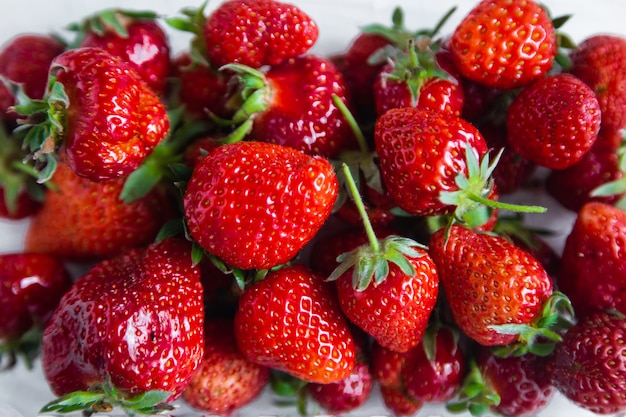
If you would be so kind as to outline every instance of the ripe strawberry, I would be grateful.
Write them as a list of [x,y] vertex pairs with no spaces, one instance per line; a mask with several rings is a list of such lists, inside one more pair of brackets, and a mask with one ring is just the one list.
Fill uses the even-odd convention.
[[543,266],[529,254],[502,237],[475,232],[463,226],[453,225],[448,230],[440,229],[433,235],[429,246],[431,255],[436,265],[451,310],[456,323],[467,336],[484,346],[510,345],[513,349],[528,350],[544,354],[534,348],[545,348],[544,343],[535,343],[545,336],[558,342],[559,336],[548,328],[542,329],[545,321],[542,317],[554,314],[551,307],[558,307],[560,297],[551,298],[553,291],[553,284]]
[[292,148],[268,143],[246,141],[218,147],[207,155],[195,169],[185,191],[184,200],[185,217],[192,237],[205,249],[231,266],[242,269],[268,269],[289,261],[313,238],[329,216],[337,196],[338,184],[332,165],[322,157],[306,155]]
[[351,373],[355,363],[355,344],[347,323],[340,309],[331,285],[325,282],[323,277],[300,265],[291,265],[268,273],[264,279],[245,289],[240,298],[239,305],[235,318],[235,333],[239,348],[249,360],[287,373],[307,382],[324,383],[331,383],[343,380]]
[[626,313],[626,295],[623,290],[626,279],[626,264],[623,260],[625,248],[620,244],[626,237],[626,214],[620,209],[604,203],[596,202],[589,202],[582,207],[565,242],[562,258],[562,265],[557,282],[560,289],[570,298],[577,316],[583,317],[594,311],[613,309]]
[[130,65],[153,91],[160,95],[164,93],[166,82],[170,68],[170,47],[167,35],[156,19],[157,15],[152,12],[142,12],[119,9],[106,9],[86,18],[81,22],[70,27],[78,32],[77,47],[93,47],[100,48]]
[[456,27],[449,41],[449,47],[459,72],[465,77],[476,82],[492,87],[507,89],[523,86],[541,77],[551,69],[557,49],[555,29],[545,9],[533,0],[526,0],[513,2],[508,0],[482,0],[470,11]]
[[269,369],[247,360],[237,347],[232,320],[214,320],[206,321],[204,332],[204,355],[200,366],[192,378],[182,395],[183,399],[196,409],[220,414],[232,412],[251,402],[259,396],[269,380]]
[[130,248],[144,245],[152,241],[163,224],[171,218],[173,211],[171,203],[161,189],[156,188],[146,196],[131,203],[125,203],[119,198],[125,182],[121,179],[98,183],[77,176],[67,164],[60,163],[52,179],[55,188],[46,190],[42,207],[32,219],[27,230],[24,243],[26,251],[50,254],[75,261],[101,259],[117,255]]
[[0,315],[4,318],[0,326],[0,359],[4,355],[9,358],[5,367],[10,369],[16,362],[16,355],[23,355],[26,365],[30,367],[34,358],[38,355],[41,334],[63,294],[68,290],[72,283],[69,273],[63,264],[56,258],[43,254],[21,253],[8,253],[0,255]]
[[293,147],[308,154],[317,154],[330,157],[356,144],[352,130],[334,99],[334,95],[342,102],[349,103],[348,90],[340,72],[329,59],[310,54],[290,59],[261,71],[239,65],[230,65],[226,67],[236,73],[238,88],[234,98],[240,96],[243,101],[231,120],[243,134],[248,133],[247,139]]
[[207,18],[202,31],[209,61],[217,68],[227,64],[236,63],[256,68],[266,65],[276,65],[288,59],[304,54],[316,43],[319,32],[316,22],[297,6],[273,0],[228,0],[219,5]]
[[380,386],[387,387],[404,392],[403,370],[410,356],[415,351],[412,349],[405,352],[400,352],[391,350],[381,345],[380,343],[373,341],[371,350],[370,367],[374,378]]
[[[191,245],[182,240],[167,239],[143,249],[132,249],[120,256],[100,262],[78,280],[64,296],[44,332],[42,345],[44,374],[53,393],[61,397],[45,406],[41,412],[76,410],[102,411],[117,406],[133,411],[133,404],[144,414],[151,414],[161,408],[161,401],[172,401],[180,396],[200,364],[203,353],[203,326],[204,314],[199,269],[191,264]],[[154,402],[145,404],[151,397]]]
[[79,48],[66,51],[54,59],[50,68],[50,75],[55,77],[55,81],[49,89],[47,96],[43,101],[29,101],[16,107],[19,113],[31,113],[25,123],[33,123],[25,141],[35,159],[40,161],[47,168],[41,172],[42,181],[47,180],[54,169],[54,151],[61,147],[65,150],[67,161],[77,174],[93,181],[102,181],[126,176],[136,169],[168,132],[169,120],[163,103],[128,64],[98,48]]
[[553,169],[563,169],[574,165],[591,148],[597,137],[600,127],[601,115],[600,106],[594,92],[581,80],[570,74],[558,74],[545,77],[524,88],[510,105],[507,118],[507,142],[515,152],[539,165]]
[[623,315],[604,312],[597,312],[588,316],[572,327],[564,336],[563,340],[557,347],[548,365],[548,369],[552,384],[567,398],[583,408],[599,414],[616,414],[626,410],[626,353],[623,341],[626,336],[626,321]]
[[[39,99],[43,97],[48,81],[48,71],[50,64],[55,57],[63,52],[66,47],[53,36],[23,33],[14,37],[2,46],[0,50],[0,75],[13,82],[21,84],[25,93],[30,97]],[[15,103],[15,98],[2,82],[0,84],[0,113],[3,119],[10,121],[15,120],[16,114],[12,111],[7,108]]]
[[410,397],[402,390],[387,386],[381,386],[380,389],[381,397],[386,408],[392,412],[394,416],[398,417],[403,416],[413,416],[423,407],[423,403]]

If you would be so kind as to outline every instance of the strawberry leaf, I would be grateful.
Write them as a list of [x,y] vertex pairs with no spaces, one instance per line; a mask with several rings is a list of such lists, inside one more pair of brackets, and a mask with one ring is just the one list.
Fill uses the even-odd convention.
[[40,411],[40,413],[56,412],[65,413],[69,413],[82,410],[89,409],[105,400],[105,394],[102,392],[98,392],[78,391],[66,395],[52,401],[45,405]]

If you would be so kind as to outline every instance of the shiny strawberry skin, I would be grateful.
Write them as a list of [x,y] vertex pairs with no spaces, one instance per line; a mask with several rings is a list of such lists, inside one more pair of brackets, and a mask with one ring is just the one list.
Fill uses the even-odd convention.
[[307,384],[306,388],[308,393],[322,408],[331,413],[344,413],[352,411],[363,405],[369,398],[374,386],[374,382],[367,362],[357,361],[349,376],[339,382],[327,384]]
[[626,294],[623,289],[626,282],[626,262],[624,262],[625,249],[622,243],[626,237],[626,213],[616,207],[600,202],[589,202],[582,207],[564,244],[561,267],[558,277],[558,286],[570,299],[577,315],[582,317],[594,311],[609,309],[616,309],[626,314]]
[[505,345],[515,341],[518,336],[499,333],[488,326],[506,324],[529,324],[541,314],[543,306],[552,293],[553,287],[552,282],[542,265],[529,254],[502,237],[474,232],[464,227],[455,225],[450,228],[447,244],[445,237],[445,228],[434,233],[429,246],[431,255],[437,267],[441,282],[456,323],[465,334],[480,344],[486,346]]
[[514,99],[509,108],[507,116],[507,141],[513,150],[525,158],[550,169],[564,169],[575,164],[590,150],[597,138],[601,121],[600,105],[594,92],[581,80],[570,74],[556,74],[541,79],[527,87]]
[[276,65],[289,58],[301,55],[308,51],[317,41],[319,31],[315,21],[297,6],[273,0],[228,0],[216,8],[208,17],[202,31],[210,62],[217,68],[230,63],[238,63],[256,68],[266,65]]
[[77,390],[97,389],[109,377],[112,384],[125,395],[134,395],[151,390],[162,390],[170,393],[169,401],[179,397],[201,362],[203,351],[203,326],[204,316],[199,269],[191,264],[191,248],[188,242],[180,240],[166,240],[143,249],[133,249],[120,256],[100,262],[78,280],[64,296],[44,332],[42,366],[51,390],[57,395],[64,395]]
[[60,162],[52,179],[57,190],[47,190],[44,196],[44,203],[35,216],[32,217],[26,232],[24,246],[27,251],[51,254],[68,260],[79,261],[89,261],[115,256],[132,247],[142,246],[152,241],[164,223],[172,218],[174,210],[170,201],[160,188],[156,188],[144,197],[127,204],[122,202],[119,197],[124,185],[123,179],[99,183],[80,177],[66,164]]
[[465,16],[452,33],[449,43],[449,47],[458,70],[464,77],[491,87],[510,89],[525,85],[547,73],[551,68],[556,52],[556,37],[554,27],[547,13],[542,6],[531,0],[514,1],[508,0],[482,0]]
[[371,283],[367,288],[361,291],[354,288],[352,280],[353,267],[341,275],[336,282],[341,308],[351,321],[373,337],[381,345],[389,349],[401,352],[405,352],[416,346],[422,337],[437,299],[439,284],[438,274],[433,261],[426,251],[418,249],[419,255],[407,258],[415,270],[414,276],[407,275],[395,264],[389,264],[389,276],[380,284]]
[[398,417],[405,416],[414,416],[423,406],[423,402],[412,398],[406,394],[404,390],[382,385],[380,388],[381,397],[386,408],[392,412],[394,416]]
[[255,364],[246,359],[237,346],[234,334],[234,328],[232,320],[220,320],[212,319],[205,323],[204,355],[201,364],[183,393],[182,398],[190,405],[196,409],[216,413],[228,413],[238,409],[249,403],[258,397],[269,380],[269,368]]
[[345,102],[349,102],[348,90],[341,74],[330,60],[320,56],[310,54],[295,58],[291,58],[279,65],[271,67],[265,75],[269,85],[269,92],[267,100],[268,108],[256,116],[252,130],[249,135],[250,139],[292,147],[308,154],[315,154],[331,157],[356,143],[351,129],[338,107],[333,102],[333,94]]
[[290,374],[307,382],[322,383],[332,383],[341,381],[349,375],[355,364],[356,357],[355,344],[346,320],[341,311],[331,284],[324,281],[324,277],[318,275],[302,265],[292,265],[271,272],[261,281],[254,284],[245,290],[239,301],[239,307],[235,316],[235,333],[239,348],[249,360]]
[[15,341],[35,325],[45,325],[48,321],[64,293],[69,289],[72,283],[69,272],[59,259],[45,254],[25,253],[8,253],[0,255],[0,315],[4,318],[0,327],[0,341],[3,343]]
[[548,364],[548,370],[553,385],[567,398],[583,408],[598,414],[613,415],[626,410],[626,350],[623,342],[626,337],[626,321],[624,317],[606,312],[596,312],[582,319],[563,336],[563,341],[557,345],[556,349]]
[[454,207],[442,203],[439,198],[441,192],[459,190],[454,180],[458,172],[467,172],[466,159],[466,144],[470,145],[478,155],[479,160],[487,151],[486,142],[478,130],[472,125],[460,118],[450,115],[414,108],[391,109],[376,121],[374,136],[376,150],[379,156],[381,172],[384,183],[390,195],[403,210],[415,215],[436,215],[450,213]]
[[11,209],[7,206],[5,198],[5,192],[4,188],[0,187],[0,218],[12,220],[19,220],[33,215],[41,208],[41,202],[38,201],[32,198],[25,189],[20,190],[15,203],[15,208]]
[[331,213],[338,191],[338,182],[332,165],[323,157],[309,156],[290,147],[260,142],[246,141],[219,147],[208,154],[195,169],[189,182],[184,197],[185,216],[192,237],[205,249],[232,266],[243,269],[268,269],[291,260],[316,234]]
[[99,48],[89,48],[85,47],[67,51],[56,57],[51,65],[51,74],[56,74],[56,81],[62,85],[69,100],[66,108],[57,111],[62,112],[65,123],[62,136],[68,162],[77,174],[95,181],[102,181],[125,176],[135,170],[152,150],[168,134],[169,122],[164,104],[160,99],[141,79],[137,73],[126,63]]

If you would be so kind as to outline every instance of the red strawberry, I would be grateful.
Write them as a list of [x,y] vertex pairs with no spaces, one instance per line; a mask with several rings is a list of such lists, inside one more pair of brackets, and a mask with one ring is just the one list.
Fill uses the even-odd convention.
[[589,202],[582,207],[565,242],[562,258],[562,265],[558,277],[558,287],[570,298],[577,316],[582,317],[592,312],[607,309],[616,309],[626,314],[626,293],[624,289],[626,282],[626,263],[623,259],[626,248],[621,244],[626,238],[626,214],[618,208],[599,202]]
[[334,96],[343,102],[349,102],[348,90],[340,72],[330,60],[316,55],[311,54],[289,59],[262,71],[239,65],[231,65],[226,68],[236,72],[239,89],[236,94],[240,95],[243,102],[231,121],[246,133],[249,129],[248,139],[292,147],[308,154],[317,154],[330,157],[356,144],[352,129],[334,100]]
[[599,414],[612,415],[626,411],[626,350],[623,342],[626,337],[626,320],[623,315],[604,312],[597,312],[583,319],[569,330],[564,336],[563,340],[557,347],[548,367],[552,384],[567,398],[583,408]]
[[381,386],[380,391],[383,402],[386,408],[392,412],[395,417],[406,416],[413,416],[423,407],[423,403],[410,397],[402,390],[387,386]]
[[249,361],[244,356],[237,347],[232,320],[210,320],[205,323],[204,355],[201,364],[183,393],[182,397],[185,401],[196,409],[222,414],[231,412],[251,402],[259,396],[269,380],[269,369]]
[[131,203],[125,203],[119,198],[125,183],[122,179],[99,183],[90,181],[75,174],[68,165],[60,163],[52,179],[56,188],[46,190],[42,207],[32,219],[27,230],[24,244],[27,251],[52,254],[63,258],[75,260],[90,260],[110,257],[118,254],[132,247],[142,246],[152,241],[163,224],[172,217],[173,208],[162,189],[156,188],[144,197]]
[[413,350],[401,352],[391,350],[374,341],[372,344],[370,363],[372,374],[380,386],[387,387],[404,391],[403,370]]
[[331,285],[325,282],[323,277],[300,265],[293,265],[269,272],[265,278],[243,291],[235,318],[235,333],[239,348],[249,360],[287,373],[307,382],[324,383],[331,383],[343,380],[351,373],[355,363],[355,344],[347,323],[340,309]]
[[236,63],[258,68],[264,65],[276,65],[288,59],[305,53],[314,45],[318,37],[318,28],[315,21],[297,6],[273,0],[228,0],[219,5],[207,18],[203,30],[204,40],[209,61],[217,68],[227,64]]
[[545,167],[553,169],[562,169],[572,166],[582,158],[585,153],[589,151],[597,138],[600,127],[601,115],[600,106],[594,92],[581,80],[570,74],[558,74],[543,78],[523,89],[509,107],[507,119],[507,141],[513,150],[525,158]]
[[542,329],[544,315],[553,314],[547,306],[559,304],[559,296],[552,301],[553,286],[549,276],[541,264],[529,254],[502,237],[475,232],[462,226],[454,225],[447,230],[442,228],[433,235],[429,246],[431,255],[437,267],[446,297],[456,323],[465,334],[480,344],[486,346],[510,345],[523,351],[527,349],[534,351],[535,345],[543,350],[543,343],[535,343],[545,336],[558,340],[558,336],[549,329]]
[[79,32],[78,47],[93,47],[100,48],[128,63],[140,76],[149,87],[159,95],[164,92],[170,65],[170,50],[168,36],[156,20],[156,14],[151,12],[140,12],[118,9],[106,9],[84,19],[81,23],[75,25],[71,27]]
[[27,366],[32,366],[32,360],[39,352],[39,342],[43,328],[47,323],[63,294],[68,290],[72,283],[69,273],[63,264],[56,258],[43,254],[21,253],[9,253],[0,255],[0,315],[4,318],[0,327],[0,359],[4,353],[9,357],[5,367],[10,368],[16,363],[16,355],[23,355]]
[[550,71],[557,49],[555,29],[545,9],[532,0],[517,1],[501,0],[482,0],[467,14],[454,30],[449,42],[449,47],[459,72],[466,78],[491,87],[507,89],[519,87],[539,78]]
[[[203,353],[203,326],[204,314],[199,269],[191,264],[191,248],[187,241],[169,239],[142,249],[133,249],[118,257],[102,261],[80,278],[64,296],[44,332],[42,345],[44,373],[52,391],[62,397],[46,405],[42,412],[83,409],[91,411],[101,411],[116,406],[132,410],[134,405],[148,415],[159,409],[161,402],[174,400],[180,396],[200,364]],[[146,392],[158,392],[142,398]],[[144,403],[152,397],[152,403]]]
[[[168,133],[169,123],[164,104],[129,65],[99,48],[80,48],[67,51],[56,57],[51,65],[50,74],[56,78],[50,89],[45,100],[25,103],[17,107],[18,112],[35,109],[26,121],[34,123],[25,141],[36,159],[47,167],[41,172],[42,180],[46,180],[54,169],[54,150],[63,146],[69,164],[77,174],[94,181],[102,181],[126,176],[136,169],[154,148]],[[45,121],[37,120],[43,113]]]
[[220,146],[208,154],[195,169],[187,187],[184,198],[185,217],[192,237],[204,248],[230,265],[242,269],[268,269],[291,260],[303,246],[313,238],[329,216],[337,196],[338,184],[332,165],[322,157],[310,156],[289,147],[259,142],[239,142],[234,144]]

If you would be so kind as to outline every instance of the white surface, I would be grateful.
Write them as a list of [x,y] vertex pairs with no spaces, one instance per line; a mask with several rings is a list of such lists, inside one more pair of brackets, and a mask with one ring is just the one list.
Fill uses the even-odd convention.
[[[413,28],[431,27],[445,11],[457,4],[458,9],[442,32],[450,33],[454,26],[476,2],[467,0],[442,0],[430,2],[411,0],[292,0],[315,18],[320,28],[320,38],[313,51],[325,55],[343,50],[357,33],[359,26],[375,22],[389,24],[392,8],[400,4],[405,11],[407,27]],[[115,6],[138,10],[145,9],[155,10],[167,16],[175,16],[182,7],[199,5],[201,1],[196,3],[179,0],[136,0],[131,2],[118,0],[85,1],[77,0],[31,0],[18,2],[3,2],[0,6],[0,44],[16,34],[26,32],[61,32],[64,26],[100,9]],[[623,20],[626,16],[626,2],[609,0],[544,0],[554,15],[575,14],[564,29],[576,42],[596,33],[624,33]],[[37,361],[35,370],[29,372],[21,367],[9,372],[0,374],[0,417],[20,417],[13,412],[18,411],[26,417],[35,416],[42,405],[54,398],[50,392]],[[573,220],[572,214],[560,208],[548,197],[531,193],[514,196],[514,201],[544,205],[549,208],[548,214],[529,216],[529,224],[544,226],[560,232],[548,241],[559,251]],[[0,253],[20,251],[28,221],[10,222],[0,220]],[[555,417],[575,415],[581,417],[594,415],[573,406],[558,395],[541,415]],[[294,409],[284,409],[271,407],[269,394],[240,412],[245,415],[297,415]],[[360,416],[388,415],[376,394],[365,406],[352,414]],[[178,51],[187,47],[188,35],[170,31],[173,50]],[[418,416],[447,416],[442,407],[427,405],[419,412]],[[213,0],[208,5],[209,10],[220,2]],[[187,413],[182,410],[179,416]]]

